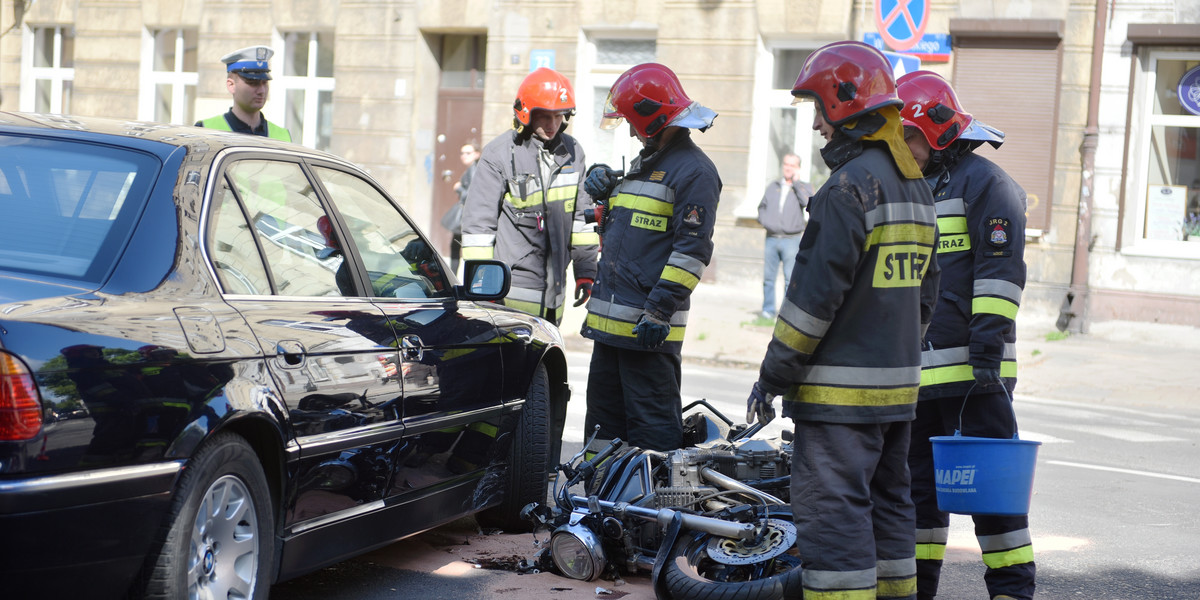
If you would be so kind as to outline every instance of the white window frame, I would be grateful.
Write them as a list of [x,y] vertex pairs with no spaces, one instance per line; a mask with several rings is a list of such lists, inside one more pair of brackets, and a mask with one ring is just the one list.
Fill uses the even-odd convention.
[[[317,148],[318,134],[321,123],[319,100],[321,92],[333,92],[336,84],[336,77],[316,77],[319,50],[318,31],[284,31],[274,30],[272,36],[272,46],[275,51],[274,58],[277,63],[271,66],[272,75],[270,100],[263,111],[271,121],[286,128],[287,100],[287,92],[293,90],[303,91],[304,107],[300,132],[291,131],[292,134],[300,134],[291,140],[311,148]],[[306,76],[286,76],[288,56],[285,37],[287,33],[307,34],[311,36],[308,50]]]
[[[596,41],[617,39],[638,40],[656,40],[657,29],[626,29],[581,31],[578,38],[577,69],[575,77],[576,114],[572,119],[568,133],[577,139],[585,150],[588,165],[604,162],[615,169],[620,169],[622,164],[627,169],[642,147],[640,141],[628,134],[628,126],[625,122],[610,132],[604,132],[598,128],[602,115],[594,113],[593,108],[597,102],[595,89],[609,89],[619,76],[635,64],[602,64],[598,62]],[[592,149],[598,148],[600,135],[613,135],[612,153],[606,156]]]
[[1173,240],[1157,240],[1144,238],[1147,217],[1151,135],[1154,126],[1200,127],[1200,115],[1163,115],[1154,113],[1154,96],[1157,84],[1157,65],[1159,60],[1200,60],[1200,52],[1146,49],[1142,50],[1146,53],[1145,69],[1140,71],[1135,79],[1130,126],[1133,133],[1129,157],[1131,166],[1126,198],[1132,200],[1132,206],[1127,199],[1126,207],[1128,216],[1124,222],[1123,238],[1130,241],[1121,249],[1124,254],[1170,258],[1200,258],[1200,244]]
[[[51,81],[51,88],[49,112],[53,114],[63,114],[63,91],[65,82],[74,81],[74,68],[62,68],[63,31],[74,26],[70,25],[29,25],[23,29],[21,63],[20,110],[24,112],[36,112],[36,90],[38,81],[47,80]],[[54,47],[51,67],[35,67],[33,63],[35,52],[36,29],[54,29]]]
[[191,113],[195,116],[195,100],[198,81],[198,72],[184,71],[185,48],[184,27],[164,27],[157,30],[172,30],[176,32],[175,41],[175,63],[170,71],[155,71],[155,34],[148,28],[142,28],[142,43],[138,111],[138,119],[144,121],[156,121],[155,110],[157,89],[158,85],[170,85],[172,90],[170,114],[170,123],[190,125],[196,120],[185,118],[188,112],[185,102],[187,98],[186,89],[189,85],[193,89]]
[[780,164],[768,164],[771,114],[773,109],[790,108],[796,110],[796,130],[792,140],[791,152],[799,156],[801,163],[801,178],[817,187],[811,176],[813,161],[821,159],[819,154],[812,151],[813,137],[816,133],[811,129],[815,107],[812,102],[801,102],[793,105],[794,98],[791,94],[791,89],[774,89],[775,55],[776,50],[812,50],[819,46],[806,42],[787,42],[769,43],[760,36],[757,38],[753,101],[753,109],[751,113],[751,138],[748,155],[746,196],[733,212],[736,218],[756,219],[758,206],[772,173],[779,173]]

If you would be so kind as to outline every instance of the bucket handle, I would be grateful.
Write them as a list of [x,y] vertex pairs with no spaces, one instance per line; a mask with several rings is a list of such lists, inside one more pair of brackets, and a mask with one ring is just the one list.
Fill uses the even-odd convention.
[[[1008,401],[1008,405],[1013,418],[1014,433],[1012,439],[1019,439],[1018,425],[1015,412],[1013,405],[1013,400],[1005,385],[1001,384],[1000,387]],[[964,398],[958,416],[958,426],[953,435],[961,438],[962,424],[962,417],[966,403],[969,398],[971,393],[978,384],[973,381]]]

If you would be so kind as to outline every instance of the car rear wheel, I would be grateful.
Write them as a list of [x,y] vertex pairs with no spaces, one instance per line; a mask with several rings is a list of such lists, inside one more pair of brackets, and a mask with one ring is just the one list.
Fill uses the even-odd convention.
[[548,454],[550,450],[550,399],[548,377],[546,366],[539,364],[534,374],[512,443],[509,449],[507,478],[503,487],[503,500],[499,505],[481,512],[476,517],[479,524],[514,532],[530,530],[532,523],[520,517],[521,508],[532,502],[541,502],[545,500],[548,482],[547,474]]
[[273,562],[273,523],[270,494],[263,471],[256,455],[247,442],[235,434],[222,434],[203,445],[185,469],[163,533],[161,550],[149,565],[145,598],[228,598],[265,599],[269,593],[271,566]]

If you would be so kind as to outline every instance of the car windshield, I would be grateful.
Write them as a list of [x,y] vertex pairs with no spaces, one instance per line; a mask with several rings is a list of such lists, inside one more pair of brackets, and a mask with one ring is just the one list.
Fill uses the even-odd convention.
[[4,225],[0,241],[0,269],[61,277],[94,284],[101,283],[128,236],[133,223],[145,202],[158,168],[158,162],[151,156],[133,151],[77,141],[0,135],[0,212]]

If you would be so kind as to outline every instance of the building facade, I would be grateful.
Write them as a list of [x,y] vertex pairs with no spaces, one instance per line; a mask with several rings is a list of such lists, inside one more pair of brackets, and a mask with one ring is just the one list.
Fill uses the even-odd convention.
[[[275,48],[268,119],[286,125],[296,142],[334,152],[367,168],[444,247],[450,237],[437,222],[456,197],[451,187],[462,170],[457,151],[468,140],[481,144],[511,128],[515,88],[532,68],[549,65],[573,78],[578,108],[568,130],[583,143],[589,163],[626,164],[638,149],[625,130],[601,131],[597,127],[607,90],[617,75],[638,62],[659,61],[677,71],[689,95],[720,114],[713,128],[695,138],[717,164],[724,182],[712,277],[759,282],[763,234],[752,221],[758,200],[786,152],[798,153],[806,176],[818,186],[827,174],[818,152],[822,141],[811,129],[812,106],[791,104],[790,90],[808,52],[828,42],[876,35],[899,15],[877,15],[877,2],[861,0],[675,0],[668,2],[542,0],[11,0],[0,5],[0,109],[188,123],[228,110],[222,54],[260,43]],[[922,11],[923,33],[947,36],[950,48],[920,65],[952,80],[966,109],[1009,135],[1001,150],[979,150],[1011,172],[1029,194],[1028,279],[1023,310],[1057,314],[1060,326],[1078,331],[1099,320],[1139,320],[1200,326],[1200,242],[1200,183],[1200,4],[1194,0],[1067,0],[979,2],[916,0],[904,10]]]

